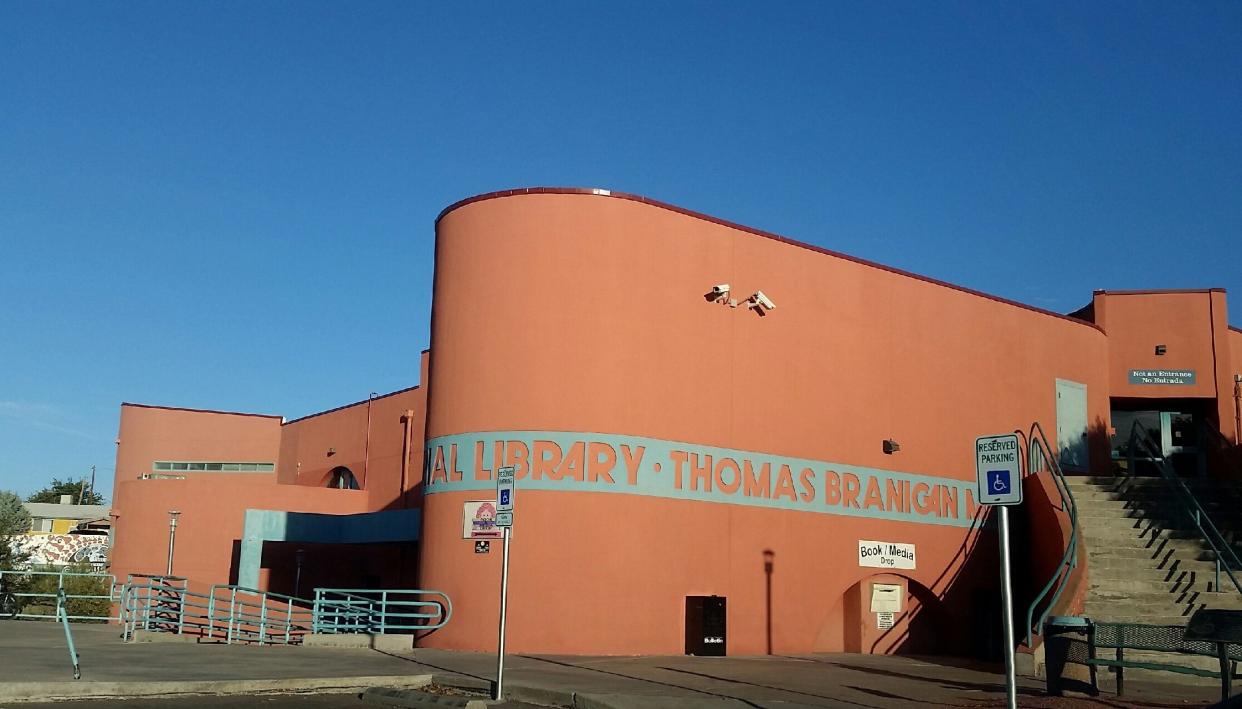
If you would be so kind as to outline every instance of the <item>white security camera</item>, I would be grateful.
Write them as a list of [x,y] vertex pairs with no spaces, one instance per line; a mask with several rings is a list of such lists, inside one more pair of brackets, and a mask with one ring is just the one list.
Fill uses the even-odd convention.
[[726,294],[730,292],[730,284],[726,283],[721,284],[717,284],[712,287],[712,292],[718,295],[722,295]]
[[761,290],[755,292],[751,297],[751,303],[750,307],[761,306],[766,309],[769,310],[775,309],[775,305]]

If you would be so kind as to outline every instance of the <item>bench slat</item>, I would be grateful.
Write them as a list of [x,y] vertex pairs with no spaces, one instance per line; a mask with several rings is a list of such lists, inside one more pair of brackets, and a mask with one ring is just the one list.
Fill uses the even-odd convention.
[[1086,660],[1086,664],[1100,666],[1119,667],[1127,669],[1139,669],[1168,671],[1214,678],[1220,676],[1220,670],[1209,670],[1178,665],[1170,665],[1155,663],[1121,661],[1099,658]]

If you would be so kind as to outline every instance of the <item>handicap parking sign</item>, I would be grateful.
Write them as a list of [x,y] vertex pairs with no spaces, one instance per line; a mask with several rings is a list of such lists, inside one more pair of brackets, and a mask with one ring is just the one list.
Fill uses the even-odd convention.
[[1022,503],[1022,457],[1017,434],[1012,434],[976,438],[977,497],[980,504],[989,505],[1016,505]]
[[511,489],[501,489],[499,497],[499,504],[502,506],[510,506],[510,499]]
[[991,494],[1003,495],[1010,493],[1010,475],[1008,470],[994,470],[987,473],[988,489]]

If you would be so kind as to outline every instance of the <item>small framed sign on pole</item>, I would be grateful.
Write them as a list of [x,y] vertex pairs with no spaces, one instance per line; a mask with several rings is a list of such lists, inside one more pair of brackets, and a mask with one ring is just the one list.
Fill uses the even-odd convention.
[[497,487],[496,524],[503,532],[502,570],[501,581],[497,669],[497,677],[493,699],[501,701],[503,689],[504,657],[507,613],[507,593],[511,530],[513,519],[513,507],[516,466],[506,466],[497,469]]
[[999,539],[1001,567],[1001,584],[1006,672],[1007,706],[1011,709],[1016,709],[1016,679],[1015,658],[1008,508],[1022,503],[1022,463],[1018,436],[1013,434],[978,437],[975,443],[977,478],[977,496],[981,505],[999,506]]

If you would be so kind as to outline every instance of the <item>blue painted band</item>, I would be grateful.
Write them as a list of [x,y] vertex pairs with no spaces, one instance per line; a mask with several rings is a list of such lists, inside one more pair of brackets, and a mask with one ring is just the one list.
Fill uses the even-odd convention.
[[962,527],[976,524],[975,481],[922,475],[649,438],[611,434],[537,431],[501,431],[459,434],[434,438],[427,443],[424,473],[425,493],[496,490],[494,472],[499,466],[516,465],[516,489],[615,493]]

